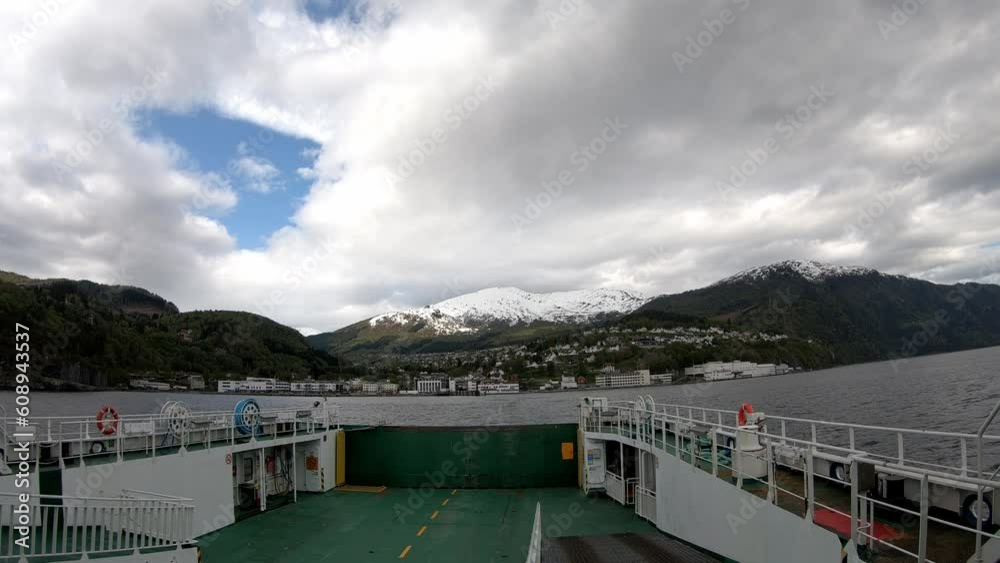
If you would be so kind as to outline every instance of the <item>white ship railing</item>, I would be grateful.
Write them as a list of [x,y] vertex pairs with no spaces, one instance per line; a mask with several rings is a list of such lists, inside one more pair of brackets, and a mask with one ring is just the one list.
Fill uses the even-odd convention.
[[0,493],[0,524],[7,529],[5,557],[19,556],[28,561],[44,561],[56,557],[88,557],[127,552],[137,553],[141,550],[177,548],[193,543],[194,504],[191,500],[128,490],[121,498],[86,498],[46,495],[32,495],[28,502],[30,532],[28,550],[15,545],[13,539],[18,536],[14,527],[23,512],[23,507],[16,494]]
[[[825,421],[767,414],[768,426],[783,437],[796,437],[806,439],[820,446],[829,445],[856,451],[859,444],[863,444],[867,455],[911,466],[931,468],[964,475],[974,470],[969,463],[972,452],[989,451],[1000,452],[1000,435],[979,435],[975,433],[967,433],[879,426]],[[656,412],[669,412],[680,418],[691,421],[733,428],[738,425],[738,411],[672,404],[655,404]],[[907,453],[906,445],[917,439],[933,440],[935,446],[948,446],[957,452],[957,464],[948,464],[935,461],[917,459],[913,453]],[[870,452],[873,446],[892,451]],[[628,408],[631,403],[611,403]],[[978,446],[982,437],[983,447]]]
[[[654,450],[662,450],[718,477],[724,471],[734,478],[736,487],[743,488],[744,479],[756,479],[741,470],[740,461],[745,454],[767,462],[768,471],[766,501],[777,505],[779,494],[790,496],[805,504],[804,517],[813,522],[817,507],[825,509],[850,520],[850,537],[854,545],[880,550],[884,548],[913,558],[919,562],[932,562],[927,556],[930,524],[973,535],[978,557],[983,542],[993,539],[1000,541],[1000,536],[983,530],[982,524],[967,526],[930,515],[931,499],[930,490],[934,487],[952,488],[977,498],[1000,488],[1000,482],[994,479],[1000,468],[989,478],[981,477],[986,471],[970,470],[968,462],[970,444],[974,449],[977,460],[1000,445],[1000,436],[882,427],[767,415],[765,423],[758,427],[738,427],[738,412],[679,405],[655,405],[650,401],[612,402],[600,407],[587,407],[582,411],[581,426],[585,431],[617,435]],[[870,465],[885,476],[916,480],[921,490],[917,509],[913,510],[860,494],[860,465]],[[876,507],[896,511],[918,522],[916,544],[908,547],[876,537],[872,516]],[[948,441],[959,444],[961,457],[955,465],[907,457],[905,446],[915,436],[933,437],[936,445]],[[850,488],[850,512],[824,503],[816,496],[816,478]],[[779,466],[802,474],[802,489],[797,491],[778,484],[773,473]],[[608,472],[608,495],[623,504],[627,503],[626,483]],[[896,451],[892,454],[870,452],[858,449],[859,443],[871,448],[880,444],[874,436],[891,436]],[[737,437],[740,433],[756,436],[763,447],[758,453],[743,452]],[[820,461],[831,467],[838,464],[843,468],[843,480],[816,470]],[[707,436],[711,441],[709,455],[702,455],[694,443],[698,435]],[[720,452],[731,451],[733,460],[728,467],[722,466]],[[770,432],[768,426],[780,426],[780,432]],[[858,441],[863,430],[865,442]]]
[[[34,417],[30,420],[36,432],[31,453],[33,461],[38,452],[37,446],[48,448],[50,459],[79,458],[117,453],[119,460],[125,452],[141,452],[154,457],[162,450],[180,447],[230,445],[242,441],[309,434],[335,426],[336,409],[332,404],[327,406],[301,409],[260,410],[258,426],[248,433],[242,431],[234,411],[191,411],[187,416],[181,417],[160,414],[120,415],[112,433],[104,433],[98,428],[96,416]],[[15,418],[4,416],[0,418],[0,437],[17,431]],[[8,460],[12,454],[12,448],[6,448]],[[106,424],[112,424],[109,418],[105,418]]]
[[626,504],[625,497],[625,484],[622,478],[612,473],[608,472],[606,478],[606,493],[608,496],[621,504]]
[[635,512],[640,516],[655,524],[657,520],[657,515],[656,496],[654,491],[640,487],[636,487],[636,493]]

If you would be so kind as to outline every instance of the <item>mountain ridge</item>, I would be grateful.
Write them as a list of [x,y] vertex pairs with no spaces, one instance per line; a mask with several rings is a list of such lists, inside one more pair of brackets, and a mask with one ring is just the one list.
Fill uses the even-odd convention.
[[637,292],[625,290],[601,289],[543,293],[532,293],[513,287],[493,287],[461,295],[424,307],[407,309],[385,313],[367,320],[372,327],[382,324],[409,324],[424,323],[426,328],[439,335],[449,335],[467,332],[476,332],[478,328],[495,323],[526,324],[537,322],[562,323],[575,323],[586,322],[602,315],[627,314],[649,300]]
[[625,321],[654,323],[661,315],[688,315],[739,328],[779,332],[791,336],[824,342],[838,364],[891,359],[995,345],[1000,343],[1000,285],[965,283],[947,285],[899,275],[887,274],[868,268],[834,266],[804,261],[786,261],[743,271],[706,287],[654,298],[626,317]]
[[747,268],[733,275],[711,284],[707,287],[723,284],[764,278],[778,274],[792,272],[812,282],[820,282],[830,278],[854,275],[888,275],[871,268],[856,266],[845,266],[812,260],[786,260],[778,262]]
[[[198,311],[180,312],[174,304],[158,295],[142,288],[120,285],[106,285],[84,280],[52,279],[39,280],[8,272],[0,272],[0,338],[13,342],[15,322],[28,326],[31,332],[31,369],[37,385],[96,387],[125,385],[132,375],[168,376],[185,373],[199,373],[209,379],[227,374],[293,378],[318,377],[333,373],[338,359],[310,346],[297,330],[256,314],[236,311]],[[0,373],[11,373],[8,363],[14,356],[0,357]]]
[[[786,260],[742,270],[705,287],[646,299],[628,290],[599,290],[630,298],[613,301],[615,306],[597,306],[593,310],[611,313],[574,316],[576,309],[552,310],[562,314],[527,314],[517,308],[479,307],[491,297],[516,297],[528,303],[537,295],[514,288],[489,288],[420,308],[385,313],[334,331],[308,337],[309,344],[333,353],[363,354],[374,353],[405,354],[483,349],[493,346],[524,343],[536,339],[579,330],[583,327],[618,322],[633,327],[655,327],[705,324],[780,334],[825,345],[835,364],[868,361],[1000,344],[1000,315],[1000,286],[985,284],[940,284],[859,266],[846,266],[810,260]],[[948,326],[931,327],[942,311],[950,313]],[[586,295],[588,290],[543,295]],[[914,353],[909,342],[922,342]]]

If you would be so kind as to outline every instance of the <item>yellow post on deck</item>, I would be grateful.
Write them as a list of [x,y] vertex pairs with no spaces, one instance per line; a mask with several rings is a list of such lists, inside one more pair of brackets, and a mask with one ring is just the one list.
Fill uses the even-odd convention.
[[340,486],[345,484],[346,480],[346,436],[343,430],[336,432],[336,465],[335,486]]

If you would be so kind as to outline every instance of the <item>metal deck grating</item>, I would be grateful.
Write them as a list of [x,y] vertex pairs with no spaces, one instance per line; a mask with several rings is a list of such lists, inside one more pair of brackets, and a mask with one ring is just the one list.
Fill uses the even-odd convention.
[[681,542],[659,533],[629,533],[593,536],[573,536],[549,538],[543,542],[541,562],[546,563],[718,563],[719,560],[703,553]]

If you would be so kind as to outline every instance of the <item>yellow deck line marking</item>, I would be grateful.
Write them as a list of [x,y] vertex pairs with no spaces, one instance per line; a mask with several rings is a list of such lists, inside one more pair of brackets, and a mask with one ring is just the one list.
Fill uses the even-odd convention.
[[427,526],[426,525],[422,527],[419,530],[416,535],[419,537],[423,535],[426,530]]
[[438,511],[434,511],[430,518],[433,520],[437,517],[439,513]]
[[448,503],[450,499],[447,499],[447,498],[442,502],[442,506],[446,506]]
[[411,545],[407,545],[405,549],[402,552],[399,557],[399,559],[402,559],[406,557],[412,546]]
[[452,497],[453,496],[456,494],[457,490],[458,489],[454,489],[451,493]]

